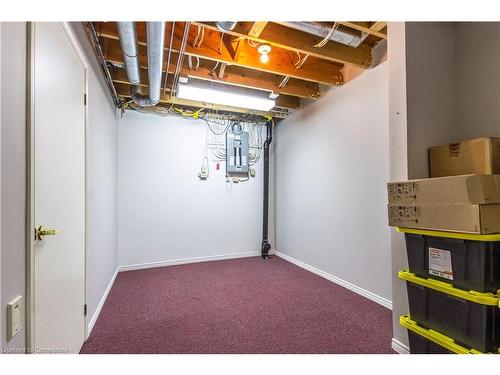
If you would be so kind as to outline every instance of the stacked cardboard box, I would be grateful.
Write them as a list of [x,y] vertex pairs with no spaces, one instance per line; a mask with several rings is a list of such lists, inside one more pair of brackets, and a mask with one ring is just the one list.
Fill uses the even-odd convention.
[[481,234],[500,233],[500,138],[479,138],[471,140],[442,146],[433,147],[429,149],[430,172],[434,178],[388,183],[388,204],[389,225],[403,227],[468,233]]
[[[496,236],[477,236],[477,234],[489,234],[500,233],[500,138],[481,138],[463,142],[429,148],[430,175],[434,178],[388,183],[388,203],[389,225],[403,227],[410,271],[401,271],[398,276],[407,282],[410,315],[401,317],[400,323],[409,330],[410,353],[438,353],[499,352],[500,334],[496,328],[499,296],[496,292],[500,281],[500,273],[497,266],[500,261],[500,242]],[[487,291],[493,299],[487,302],[473,296],[484,295]],[[455,233],[440,233],[436,231],[459,232]],[[426,233],[423,229],[435,231]]]
[[470,174],[500,174],[500,137],[484,137],[429,148],[430,176],[435,177]]

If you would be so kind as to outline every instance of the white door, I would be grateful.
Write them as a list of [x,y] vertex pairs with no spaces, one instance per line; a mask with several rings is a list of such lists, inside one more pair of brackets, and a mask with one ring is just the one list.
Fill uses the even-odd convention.
[[36,240],[33,251],[34,263],[34,289],[33,302],[34,313],[33,350],[45,352],[79,352],[85,338],[85,319],[84,315],[85,293],[85,136],[85,109],[84,98],[86,87],[86,71],[63,23],[34,23],[33,83],[34,185],[34,223],[37,229],[41,226],[59,231],[54,235],[48,235]]

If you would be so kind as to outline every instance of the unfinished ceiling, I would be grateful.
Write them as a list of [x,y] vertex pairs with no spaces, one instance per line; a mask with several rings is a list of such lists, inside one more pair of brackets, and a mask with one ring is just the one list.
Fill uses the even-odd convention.
[[[160,102],[157,107],[169,107],[173,104],[182,108],[208,108],[222,111],[248,113],[248,109],[211,104],[204,102],[177,98],[178,81],[184,82],[188,79],[212,82],[263,91],[275,99],[275,107],[269,111],[250,111],[255,114],[286,118],[287,112],[301,108],[301,98],[314,99],[320,97],[319,84],[338,86],[343,84],[343,69],[346,64],[369,69],[372,63],[372,48],[380,41],[387,38],[386,22],[265,22],[167,22],[165,28],[163,63]],[[86,24],[91,37],[109,79],[110,88],[117,105],[122,106],[130,100],[132,86],[127,74],[116,22],[95,22]],[[142,93],[148,93],[147,27],[145,22],[136,22]]]

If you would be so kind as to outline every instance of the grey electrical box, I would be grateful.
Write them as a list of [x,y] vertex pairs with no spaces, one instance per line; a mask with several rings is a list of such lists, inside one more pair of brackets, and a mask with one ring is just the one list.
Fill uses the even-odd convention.
[[238,123],[234,123],[226,133],[226,170],[227,176],[241,177],[242,176],[248,176],[249,168],[248,156],[249,154],[249,133],[245,131],[242,125]]

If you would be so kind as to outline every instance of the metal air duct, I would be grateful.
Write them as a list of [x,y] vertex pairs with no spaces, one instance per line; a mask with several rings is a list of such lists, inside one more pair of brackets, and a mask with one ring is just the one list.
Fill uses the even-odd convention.
[[[353,47],[358,47],[368,35],[368,33],[357,32],[340,26],[330,35],[330,40],[339,43]],[[282,25],[291,28],[307,33],[323,38],[326,38],[331,31],[331,27],[329,27],[317,22],[276,22]]]
[[133,85],[131,89],[131,96],[135,104],[142,106],[155,106],[160,100],[160,96],[163,58],[165,30],[165,22],[147,22],[147,43],[149,96],[142,95],[141,85],[140,65],[138,56],[139,52],[135,23],[133,22],[117,22],[119,36],[125,64],[128,80]]
[[228,31],[232,31],[235,27],[237,23],[238,22],[226,21],[219,21],[215,23],[218,29],[222,31],[223,32]]

